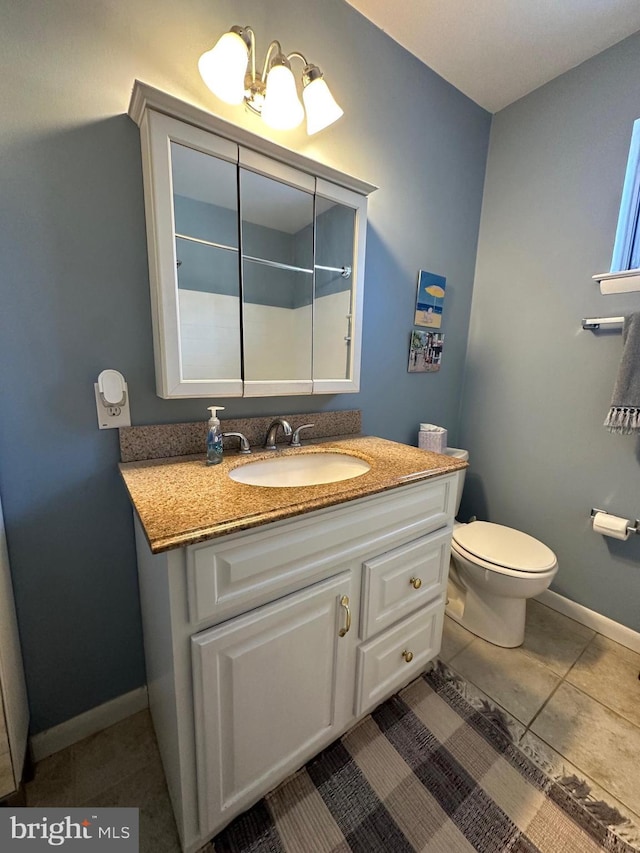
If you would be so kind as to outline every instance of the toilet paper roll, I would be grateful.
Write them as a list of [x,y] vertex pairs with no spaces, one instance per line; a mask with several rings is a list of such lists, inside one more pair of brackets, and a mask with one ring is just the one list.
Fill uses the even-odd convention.
[[593,518],[593,530],[602,535],[607,536],[621,540],[628,540],[630,533],[627,528],[633,524],[630,519],[623,518],[602,512],[597,512]]

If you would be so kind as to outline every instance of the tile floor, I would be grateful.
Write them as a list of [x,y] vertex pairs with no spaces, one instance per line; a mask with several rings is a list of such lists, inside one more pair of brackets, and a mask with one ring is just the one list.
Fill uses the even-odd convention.
[[517,744],[555,779],[572,780],[594,808],[617,810],[624,819],[611,827],[640,849],[640,775],[637,769],[640,758],[640,655],[612,641],[532,599],[528,604],[525,642],[519,649],[502,649],[474,636],[447,617],[440,657],[454,676],[463,676],[461,692],[479,708],[484,702],[497,709]]
[[34,779],[26,785],[26,806],[95,807],[139,807],[140,835],[140,853],[178,853],[180,846],[149,712],[144,710],[43,760],[36,765]]
[[[620,835],[640,846],[640,774],[636,773],[640,749],[640,656],[533,600],[529,604],[525,644],[519,649],[504,650],[478,639],[447,617],[440,658],[471,703],[499,716],[518,744],[554,777],[574,786],[579,795],[601,814],[608,811],[614,816],[610,822]],[[179,844],[149,715],[145,710],[38,763],[33,781],[26,786],[27,806],[134,806],[140,808],[140,853],[179,853]]]

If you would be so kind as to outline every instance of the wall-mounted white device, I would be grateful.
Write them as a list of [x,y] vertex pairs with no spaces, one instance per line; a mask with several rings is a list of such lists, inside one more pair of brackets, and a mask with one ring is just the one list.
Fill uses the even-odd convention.
[[106,429],[131,425],[127,383],[121,373],[112,369],[106,369],[99,374],[97,383],[94,383],[99,429]]

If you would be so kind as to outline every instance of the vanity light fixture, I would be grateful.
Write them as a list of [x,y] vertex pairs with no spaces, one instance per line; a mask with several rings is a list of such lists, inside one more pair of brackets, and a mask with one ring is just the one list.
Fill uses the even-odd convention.
[[[309,63],[302,53],[296,52],[285,55],[278,40],[272,41],[268,48],[262,72],[256,71],[255,35],[250,27],[233,26],[230,31],[222,35],[213,48],[202,55],[198,63],[200,73],[206,85],[219,98],[227,104],[238,105],[244,102],[249,110],[262,117],[266,124],[277,130],[291,130],[303,121],[306,111],[307,133],[311,135],[325,128],[343,115],[343,111],[333,97],[318,66]],[[301,78],[304,107],[298,96],[295,78],[291,69],[291,60],[300,60],[304,65]]]

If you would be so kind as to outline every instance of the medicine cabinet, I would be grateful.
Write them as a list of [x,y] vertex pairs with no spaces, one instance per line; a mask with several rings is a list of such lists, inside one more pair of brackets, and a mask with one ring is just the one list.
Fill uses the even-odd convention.
[[141,138],[157,393],[164,398],[259,396],[352,392],[359,391],[367,196],[375,187],[288,150],[136,81],[128,114],[140,126]]

